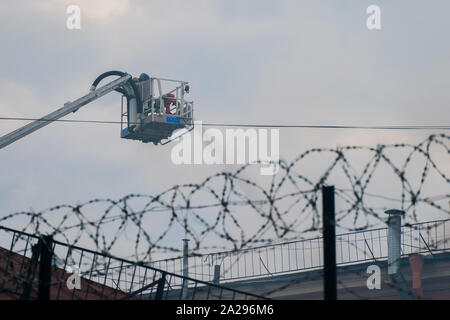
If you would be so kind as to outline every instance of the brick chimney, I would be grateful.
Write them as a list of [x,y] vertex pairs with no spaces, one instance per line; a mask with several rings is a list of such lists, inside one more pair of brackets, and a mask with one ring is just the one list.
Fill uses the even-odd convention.
[[421,255],[417,254],[411,254],[409,257],[410,266],[412,271],[412,285],[413,293],[416,299],[421,300],[419,299],[424,299],[424,295],[422,285],[422,272],[424,263]]

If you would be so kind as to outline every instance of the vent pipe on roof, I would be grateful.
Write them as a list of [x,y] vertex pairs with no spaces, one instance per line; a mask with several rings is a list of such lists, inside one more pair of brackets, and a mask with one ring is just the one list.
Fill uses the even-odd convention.
[[401,247],[401,219],[405,212],[401,210],[392,209],[384,212],[389,215],[388,222],[388,274],[391,279],[393,284],[397,290],[400,296],[404,300],[413,300],[413,295],[410,288],[400,271]]
[[397,274],[399,271],[400,266],[401,250],[401,219],[403,214],[404,216],[404,211],[392,209],[384,212],[389,215],[388,222],[388,275]]

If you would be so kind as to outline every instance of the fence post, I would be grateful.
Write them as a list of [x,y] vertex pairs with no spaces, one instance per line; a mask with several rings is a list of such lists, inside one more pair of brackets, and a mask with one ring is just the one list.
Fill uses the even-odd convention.
[[214,268],[214,274],[213,283],[215,284],[219,284],[220,282],[220,265],[215,265]]
[[166,274],[167,273],[163,272],[161,277],[158,282],[155,298],[155,300],[162,300],[163,296],[166,276]]
[[31,249],[32,253],[32,257],[31,257],[27,272],[27,274],[26,278],[23,283],[23,291],[20,297],[20,300],[28,300],[30,297],[31,292],[35,275],[37,265],[39,257],[40,252],[39,251],[39,247],[36,245],[32,245]]
[[52,253],[53,245],[52,236],[42,236],[38,242],[38,246],[40,253],[39,276],[38,296],[38,300],[50,300],[50,287],[51,277],[52,259],[53,251]]
[[[183,239],[183,276],[187,278],[188,276],[189,278],[188,253],[188,245],[189,239]],[[188,281],[184,277],[183,281],[182,292],[182,299],[186,299],[187,298],[188,290]]]
[[324,248],[323,252],[324,258],[324,300],[337,300],[337,286],[336,263],[336,246],[335,223],[335,213],[334,190],[334,186],[322,186],[322,193],[323,215],[323,244]]

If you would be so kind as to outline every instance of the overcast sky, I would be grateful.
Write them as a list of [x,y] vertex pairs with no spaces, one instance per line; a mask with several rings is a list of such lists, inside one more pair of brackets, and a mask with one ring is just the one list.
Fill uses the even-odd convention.
[[[382,0],[240,1],[199,1],[66,0],[32,1],[0,1],[0,116],[39,117],[87,93],[92,81],[101,73],[110,70],[121,70],[137,76],[142,72],[155,76],[191,81],[191,98],[195,100],[195,119],[206,122],[346,125],[448,125],[450,92],[449,1]],[[130,193],[156,194],[175,184],[201,181],[210,174],[223,169],[234,170],[224,166],[174,166],[169,156],[173,145],[158,146],[120,139],[120,127],[106,124],[54,123],[0,151],[0,215],[32,208],[37,211],[61,203],[76,203],[99,197],[117,198]],[[374,146],[380,143],[408,142],[417,144],[433,132],[385,131],[308,130],[282,129],[280,133],[280,152],[283,159],[290,160],[310,147],[334,147],[352,144]],[[115,92],[66,117],[72,119],[120,120],[120,95]],[[376,3],[381,9],[381,30],[371,31],[366,28],[366,7]],[[66,8],[70,3],[81,7],[81,30],[68,30]],[[0,121],[0,135],[25,123]]]

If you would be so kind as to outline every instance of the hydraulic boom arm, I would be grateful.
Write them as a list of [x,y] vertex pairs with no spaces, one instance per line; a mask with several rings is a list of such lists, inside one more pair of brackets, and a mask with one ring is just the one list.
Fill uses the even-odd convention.
[[43,117],[28,124],[5,135],[0,138],[0,149],[14,142],[51,123],[52,122],[61,118],[72,112],[76,112],[79,108],[107,94],[112,91],[122,87],[125,83],[131,79],[131,75],[125,73],[123,76],[97,89],[92,90],[91,92],[80,98],[72,102],[69,102],[59,109]]

